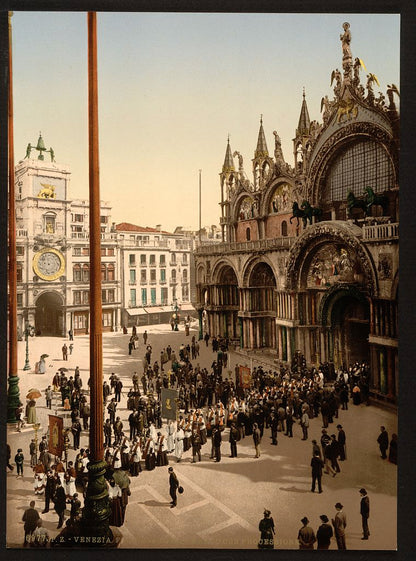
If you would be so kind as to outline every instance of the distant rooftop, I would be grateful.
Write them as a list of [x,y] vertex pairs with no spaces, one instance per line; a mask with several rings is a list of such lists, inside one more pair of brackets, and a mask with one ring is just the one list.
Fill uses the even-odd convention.
[[138,226],[130,223],[124,222],[116,225],[116,230],[120,232],[126,232],[124,231],[130,232],[151,233],[155,233],[170,234],[170,232],[164,231],[160,229],[156,228]]

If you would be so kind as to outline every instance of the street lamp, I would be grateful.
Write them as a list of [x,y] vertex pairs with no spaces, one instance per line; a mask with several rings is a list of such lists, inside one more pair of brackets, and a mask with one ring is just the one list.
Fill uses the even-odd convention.
[[35,332],[34,327],[27,323],[25,329],[24,333],[26,344],[26,353],[25,364],[23,368],[24,372],[31,369],[29,362],[29,345],[28,343],[29,337],[33,337]]
[[173,317],[175,325],[174,327],[174,331],[178,331],[178,324],[179,320],[178,311],[178,307],[177,298],[175,298],[175,302],[174,311]]

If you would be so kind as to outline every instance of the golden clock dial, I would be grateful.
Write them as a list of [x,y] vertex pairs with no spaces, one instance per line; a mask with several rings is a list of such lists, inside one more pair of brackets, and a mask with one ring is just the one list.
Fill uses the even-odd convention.
[[64,273],[65,267],[65,260],[63,255],[57,250],[50,248],[45,248],[37,253],[34,257],[33,264],[33,268],[36,274],[42,279],[48,281],[53,281],[60,277]]

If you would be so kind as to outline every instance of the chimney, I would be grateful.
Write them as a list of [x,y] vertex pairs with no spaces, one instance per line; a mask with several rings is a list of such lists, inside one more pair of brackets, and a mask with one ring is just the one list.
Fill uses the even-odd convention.
[[156,229],[160,232],[161,232],[162,226],[163,225],[159,224],[157,226],[156,224]]

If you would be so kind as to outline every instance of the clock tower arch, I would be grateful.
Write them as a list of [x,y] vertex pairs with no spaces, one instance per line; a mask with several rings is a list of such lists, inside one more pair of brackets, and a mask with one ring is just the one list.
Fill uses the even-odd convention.
[[37,297],[35,304],[36,308],[35,315],[35,327],[37,335],[52,336],[61,336],[65,334],[64,324],[63,299],[61,295],[55,291],[45,291]]

